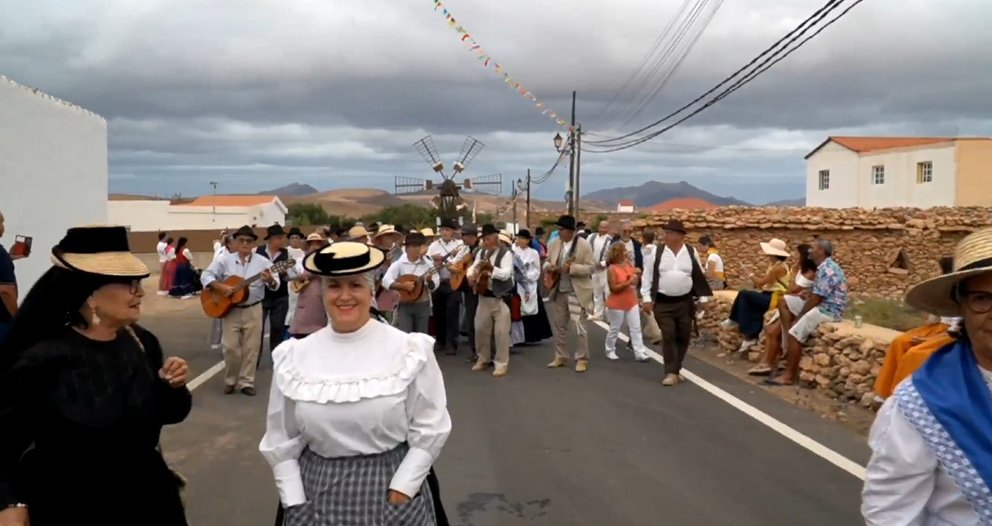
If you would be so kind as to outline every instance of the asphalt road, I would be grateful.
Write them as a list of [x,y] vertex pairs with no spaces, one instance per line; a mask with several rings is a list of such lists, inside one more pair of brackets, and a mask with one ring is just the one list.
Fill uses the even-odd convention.
[[[691,382],[671,389],[661,386],[662,366],[656,362],[636,363],[627,351],[618,362],[608,362],[601,352],[605,331],[592,327],[589,344],[595,351],[589,372],[581,375],[569,369],[548,370],[544,366],[553,357],[549,344],[526,348],[511,358],[510,375],[501,379],[470,371],[464,357],[441,357],[454,430],[436,466],[447,511],[452,523],[464,526],[560,525],[859,525],[860,480]],[[277,497],[267,465],[256,450],[263,433],[270,367],[263,364],[258,380],[259,396],[223,395],[220,374],[195,389],[193,411],[187,421],[166,431],[163,444],[169,459],[189,480],[187,503],[191,526],[270,526],[273,522]],[[761,389],[690,358],[686,368],[711,384],[862,466],[869,454],[863,437],[789,404]],[[159,335],[168,351],[189,358],[196,375],[215,364],[221,356],[205,343],[210,324],[194,309],[177,320],[146,320],[145,324]]]

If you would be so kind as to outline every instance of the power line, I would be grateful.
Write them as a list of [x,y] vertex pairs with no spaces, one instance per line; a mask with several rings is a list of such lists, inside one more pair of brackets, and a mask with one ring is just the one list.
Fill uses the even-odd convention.
[[[603,150],[586,150],[596,153],[607,153],[624,150],[643,143],[660,135],[686,121],[728,96],[748,83],[758,76],[766,71],[814,38],[831,25],[843,17],[864,0],[856,0],[851,5],[797,45],[770,63],[745,77],[704,105],[669,126],[623,145]],[[830,9],[827,13],[834,10]]]
[[809,17],[804,20],[791,31],[767,48],[763,52],[712,88],[698,97],[662,118],[637,130],[614,138],[597,141],[588,141],[588,144],[608,146],[634,136],[664,123],[691,107],[729,83],[769,54],[773,56],[781,52],[780,46],[796,33],[803,34],[815,25],[815,22],[807,27],[814,19],[818,21],[838,7],[845,0],[828,0],[825,5],[820,8]]

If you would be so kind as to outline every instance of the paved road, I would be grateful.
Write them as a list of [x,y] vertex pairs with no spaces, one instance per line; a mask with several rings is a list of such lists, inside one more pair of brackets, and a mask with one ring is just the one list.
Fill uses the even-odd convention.
[[[444,503],[454,524],[466,526],[563,525],[833,525],[858,524],[860,480],[774,431],[696,385],[663,388],[661,364],[634,362],[628,352],[620,362],[608,362],[598,351],[587,374],[544,368],[552,353],[547,345],[528,348],[512,357],[509,376],[498,380],[469,370],[463,358],[441,357],[455,429],[437,465]],[[256,448],[263,431],[269,371],[264,365],[259,377],[260,397],[222,396],[220,375],[214,377],[194,391],[195,409],[186,423],[168,430],[163,441],[169,457],[189,479],[188,511],[192,525],[271,526],[277,497],[267,467]],[[857,463],[865,463],[868,453],[862,438],[692,358],[686,367],[702,378]],[[208,324],[192,312],[177,332],[174,321],[146,323],[161,336],[168,349],[188,357],[196,370],[205,371],[220,358],[203,343]],[[592,349],[601,349],[605,332],[593,327],[590,334]]]

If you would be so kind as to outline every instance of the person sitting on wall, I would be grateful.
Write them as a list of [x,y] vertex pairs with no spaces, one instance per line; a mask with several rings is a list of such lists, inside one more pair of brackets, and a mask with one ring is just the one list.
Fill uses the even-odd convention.
[[790,254],[784,241],[773,238],[769,243],[760,243],[761,250],[769,258],[770,263],[763,277],[757,279],[754,274],[743,276],[743,280],[752,280],[755,287],[761,290],[753,291],[745,290],[738,293],[731,308],[729,318],[720,324],[725,328],[738,327],[745,338],[738,352],[744,352],[756,343],[764,325],[764,316],[766,312],[777,307],[778,301],[788,288],[789,280],[789,268],[785,262]]
[[[927,324],[908,331],[895,338],[891,343],[875,384],[875,393],[885,399],[891,396],[900,382],[914,373],[935,352],[941,348],[954,342],[958,335],[961,317],[941,317],[930,315]],[[953,271],[953,257],[942,257],[939,262],[942,275],[947,275]]]

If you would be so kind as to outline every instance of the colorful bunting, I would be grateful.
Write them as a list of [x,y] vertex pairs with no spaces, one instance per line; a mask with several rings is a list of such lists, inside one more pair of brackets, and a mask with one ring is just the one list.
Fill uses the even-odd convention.
[[435,11],[440,13],[447,22],[457,33],[462,35],[460,39],[465,44],[470,46],[468,50],[477,53],[479,60],[483,62],[483,67],[487,69],[492,65],[496,73],[503,75],[505,84],[516,91],[527,100],[533,102],[537,109],[543,109],[542,114],[547,116],[560,126],[571,131],[571,127],[565,119],[561,118],[533,93],[514,80],[509,74],[504,71],[502,66],[489,55],[462,26],[458,24],[454,18],[440,0],[433,0]]

